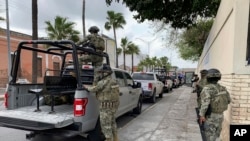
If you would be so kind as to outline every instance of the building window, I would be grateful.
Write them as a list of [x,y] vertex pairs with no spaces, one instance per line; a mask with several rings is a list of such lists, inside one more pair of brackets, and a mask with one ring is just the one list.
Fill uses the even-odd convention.
[[57,70],[60,70],[60,63],[58,62],[53,62],[53,68],[55,71],[54,72],[54,76],[60,76],[60,71]]
[[249,9],[249,13],[248,26],[248,33],[247,42],[247,46],[246,59],[248,66],[250,63],[250,11]]
[[42,77],[42,58],[37,58],[37,75],[38,77]]

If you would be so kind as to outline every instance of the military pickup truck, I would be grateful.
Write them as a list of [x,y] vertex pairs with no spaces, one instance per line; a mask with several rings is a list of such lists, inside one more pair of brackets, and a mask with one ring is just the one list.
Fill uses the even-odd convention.
[[[101,140],[102,136],[99,118],[99,104],[94,93],[90,93],[86,90],[85,85],[91,85],[93,80],[93,69],[85,72],[83,65],[78,61],[78,57],[84,54],[90,54],[104,57],[104,63],[109,64],[109,56],[105,53],[97,53],[90,47],[81,47],[77,46],[71,41],[56,41],[38,40],[36,41],[24,41],[19,43],[17,49],[14,53],[11,72],[11,79],[8,85],[4,100],[5,110],[0,111],[0,126],[30,131],[31,132],[25,136],[29,139],[38,134],[42,134],[47,133],[62,136],[72,136],[80,134],[92,141],[97,141]],[[141,113],[141,84],[134,81],[126,76],[125,72],[122,72],[124,84],[120,89],[123,89],[120,94],[122,98],[127,98],[127,101],[124,101],[125,107],[121,104],[119,108],[121,109],[117,116],[119,116],[133,109],[135,113]],[[31,83],[18,83],[18,79],[26,79]],[[37,58],[37,62],[32,64],[33,60],[33,54]],[[32,70],[36,70],[35,77],[31,75]],[[71,65],[71,71],[74,73],[66,73]],[[122,71],[117,70],[119,74]],[[112,76],[116,79],[116,75]],[[134,102],[131,102],[131,97]]]

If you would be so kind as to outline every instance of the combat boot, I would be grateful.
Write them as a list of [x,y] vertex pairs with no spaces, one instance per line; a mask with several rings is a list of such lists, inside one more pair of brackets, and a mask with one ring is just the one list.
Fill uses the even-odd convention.
[[112,141],[120,141],[118,139],[118,135],[116,134],[114,134],[113,137],[114,140]]

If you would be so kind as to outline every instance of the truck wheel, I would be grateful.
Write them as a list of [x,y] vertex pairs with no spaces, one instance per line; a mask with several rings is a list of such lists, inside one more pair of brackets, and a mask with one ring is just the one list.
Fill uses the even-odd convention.
[[88,141],[105,141],[106,138],[105,137],[103,133],[102,132],[100,123],[100,119],[98,118],[95,129],[89,132],[88,136],[87,137]]
[[152,96],[150,99],[151,103],[155,103],[156,101],[156,94],[155,89]]
[[133,109],[133,113],[136,114],[140,114],[141,113],[142,105],[142,96],[140,95],[137,105],[137,107]]
[[163,97],[163,93],[164,89],[163,88],[160,94],[159,93],[159,98],[162,98]]

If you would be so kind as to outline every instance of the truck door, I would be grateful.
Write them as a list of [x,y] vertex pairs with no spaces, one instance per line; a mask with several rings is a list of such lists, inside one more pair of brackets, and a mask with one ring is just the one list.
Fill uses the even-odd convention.
[[124,113],[125,110],[126,112],[129,107],[128,94],[127,90],[128,91],[126,86],[125,79],[125,78],[122,72],[120,71],[115,70],[114,73],[115,71],[114,75],[115,73],[115,77],[118,83],[120,92],[119,95],[119,99],[120,103],[118,108],[117,115],[120,115]]
[[137,90],[138,89],[135,89],[131,86],[133,86],[133,80],[129,73],[124,72],[124,74],[126,78],[126,85],[128,92],[129,107],[135,107],[133,106],[137,104],[138,94],[136,94]]

